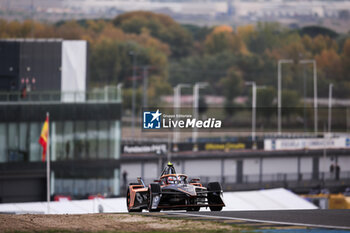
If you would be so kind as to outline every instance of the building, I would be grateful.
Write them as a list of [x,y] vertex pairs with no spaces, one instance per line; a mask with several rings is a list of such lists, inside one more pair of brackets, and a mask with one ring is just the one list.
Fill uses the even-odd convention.
[[[5,91],[22,91],[27,88],[27,92],[34,91],[55,91],[59,93],[76,92],[85,92],[87,88],[87,48],[88,46],[86,41],[78,40],[44,39],[4,39],[0,41],[0,90]],[[69,97],[65,96],[66,100]]]
[[35,201],[44,201],[46,196],[46,163],[41,161],[42,150],[38,142],[40,135],[41,128],[45,120],[46,112],[50,112],[50,151],[52,163],[51,182],[51,195],[68,195],[74,198],[83,198],[90,195],[105,194],[110,196],[119,195],[119,176],[121,100],[117,89],[110,87],[100,90],[86,91],[86,80],[87,74],[86,57],[87,45],[85,41],[41,40],[11,40],[9,41],[0,41],[0,82],[3,90],[0,94],[0,203]]
[[[258,142],[258,149],[252,149],[252,144],[248,142],[216,142],[198,143],[199,148],[197,152],[192,151],[193,145],[189,143],[179,144],[179,151],[168,154],[163,152],[167,150],[168,143],[164,142],[144,143],[137,145],[122,145],[121,172],[128,171],[128,182],[134,182],[139,175],[148,183],[159,177],[162,167],[169,159],[174,163],[177,173],[187,174],[191,178],[200,178],[204,186],[209,182],[218,181],[222,184],[224,191],[256,190],[270,188],[283,187],[298,193],[308,193],[313,189],[328,189],[333,193],[343,192],[350,184],[350,138],[332,138],[330,144],[326,150],[317,144],[324,138],[294,139],[276,139],[276,141],[284,140],[289,142],[288,148],[278,147],[274,149],[269,148],[268,140]],[[297,141],[307,141],[310,146],[309,148],[300,148]],[[339,168],[338,173],[336,168],[337,164]],[[338,143],[343,141],[344,145]]]

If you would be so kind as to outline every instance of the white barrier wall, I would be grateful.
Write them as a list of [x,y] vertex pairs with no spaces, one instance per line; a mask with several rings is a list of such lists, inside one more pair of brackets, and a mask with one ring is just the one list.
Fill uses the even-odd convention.
[[246,175],[254,175],[259,174],[260,168],[260,159],[258,158],[252,158],[254,159],[248,158],[250,159],[242,159],[243,161],[243,174]]
[[264,158],[262,164],[262,168],[263,174],[267,174],[284,173],[297,173],[297,170],[298,162],[297,158],[277,158],[279,159],[273,158]]
[[308,157],[302,157],[300,160],[300,172],[303,173],[311,173],[312,171],[312,158]]
[[191,160],[185,162],[185,173],[189,176],[220,176],[221,174],[221,160]]
[[144,178],[147,179],[154,179],[159,176],[158,171],[158,164],[154,163],[145,163],[144,166]]
[[333,160],[331,155],[330,155],[325,158],[324,157],[320,157],[319,164],[319,171],[322,172],[329,172],[330,170],[330,166],[333,164],[335,164],[335,160],[333,157]]
[[[255,191],[235,192],[225,192],[223,195],[224,202],[226,206],[223,210],[225,211],[236,210],[277,210],[300,209],[317,209],[317,207],[311,203],[289,191],[282,188],[272,189]],[[50,207],[50,214],[80,214],[97,213],[102,212],[106,213],[127,212],[126,205],[126,199],[124,198],[99,199],[89,200],[63,201],[59,202],[51,202]],[[47,206],[45,202],[34,202],[31,203],[0,204],[0,212],[21,213],[39,213],[37,214],[47,213]],[[203,212],[206,209],[202,208]]]
[[237,171],[236,167],[237,165],[236,160],[232,159],[225,159],[224,162],[224,176],[236,176]]
[[133,179],[135,179],[136,182],[136,178],[141,176],[141,163],[128,163],[130,164],[125,164],[121,165],[120,169],[121,173],[121,177],[124,171],[128,172],[127,173],[127,178],[128,180]]
[[338,157],[338,163],[340,167],[341,171],[350,171],[350,158],[349,156],[345,157],[346,156],[342,156]]

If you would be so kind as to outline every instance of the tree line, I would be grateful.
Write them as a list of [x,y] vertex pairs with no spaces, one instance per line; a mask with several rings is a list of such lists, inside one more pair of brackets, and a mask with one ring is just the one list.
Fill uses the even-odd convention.
[[89,50],[90,88],[111,85],[124,84],[125,107],[129,108],[130,104],[133,62],[136,58],[136,72],[138,86],[137,93],[138,103],[142,103],[142,68],[147,67],[149,75],[149,81],[148,96],[150,105],[158,105],[160,100],[159,96],[172,93],[172,87],[179,83],[209,82],[210,87],[203,91],[209,94],[222,95],[226,98],[225,106],[234,106],[234,98],[241,95],[248,95],[250,88],[244,86],[245,81],[254,81],[259,85],[263,85],[267,88],[258,90],[258,107],[270,107],[275,105],[275,101],[277,82],[277,63],[279,59],[292,59],[295,63],[283,65],[283,85],[285,102],[292,107],[300,106],[300,100],[303,96],[312,97],[313,93],[312,79],[313,73],[312,66],[298,63],[304,59],[316,59],[317,65],[319,96],[325,98],[328,94],[328,83],[334,83],[334,98],[350,98],[350,34],[339,34],[329,29],[317,26],[311,26],[298,29],[290,29],[277,23],[259,23],[252,25],[233,27],[226,25],[211,27],[179,24],[167,15],[141,11],[120,14],[111,20],[98,19],[94,20],[63,21],[52,24],[27,20],[23,22],[0,20],[0,38],[48,38],[83,39],[89,41]]

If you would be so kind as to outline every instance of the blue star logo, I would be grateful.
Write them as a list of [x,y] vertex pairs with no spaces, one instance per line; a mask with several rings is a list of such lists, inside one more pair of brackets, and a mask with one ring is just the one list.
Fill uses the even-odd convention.
[[161,117],[162,113],[159,112],[159,109],[156,109],[158,110],[154,112],[148,111],[143,112],[143,128],[146,129],[160,129],[161,127]]

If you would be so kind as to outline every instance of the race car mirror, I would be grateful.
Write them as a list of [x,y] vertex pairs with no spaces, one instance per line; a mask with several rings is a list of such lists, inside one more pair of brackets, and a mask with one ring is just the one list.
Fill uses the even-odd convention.
[[141,177],[137,177],[137,179],[138,183],[144,186],[145,187],[147,186],[145,184]]

